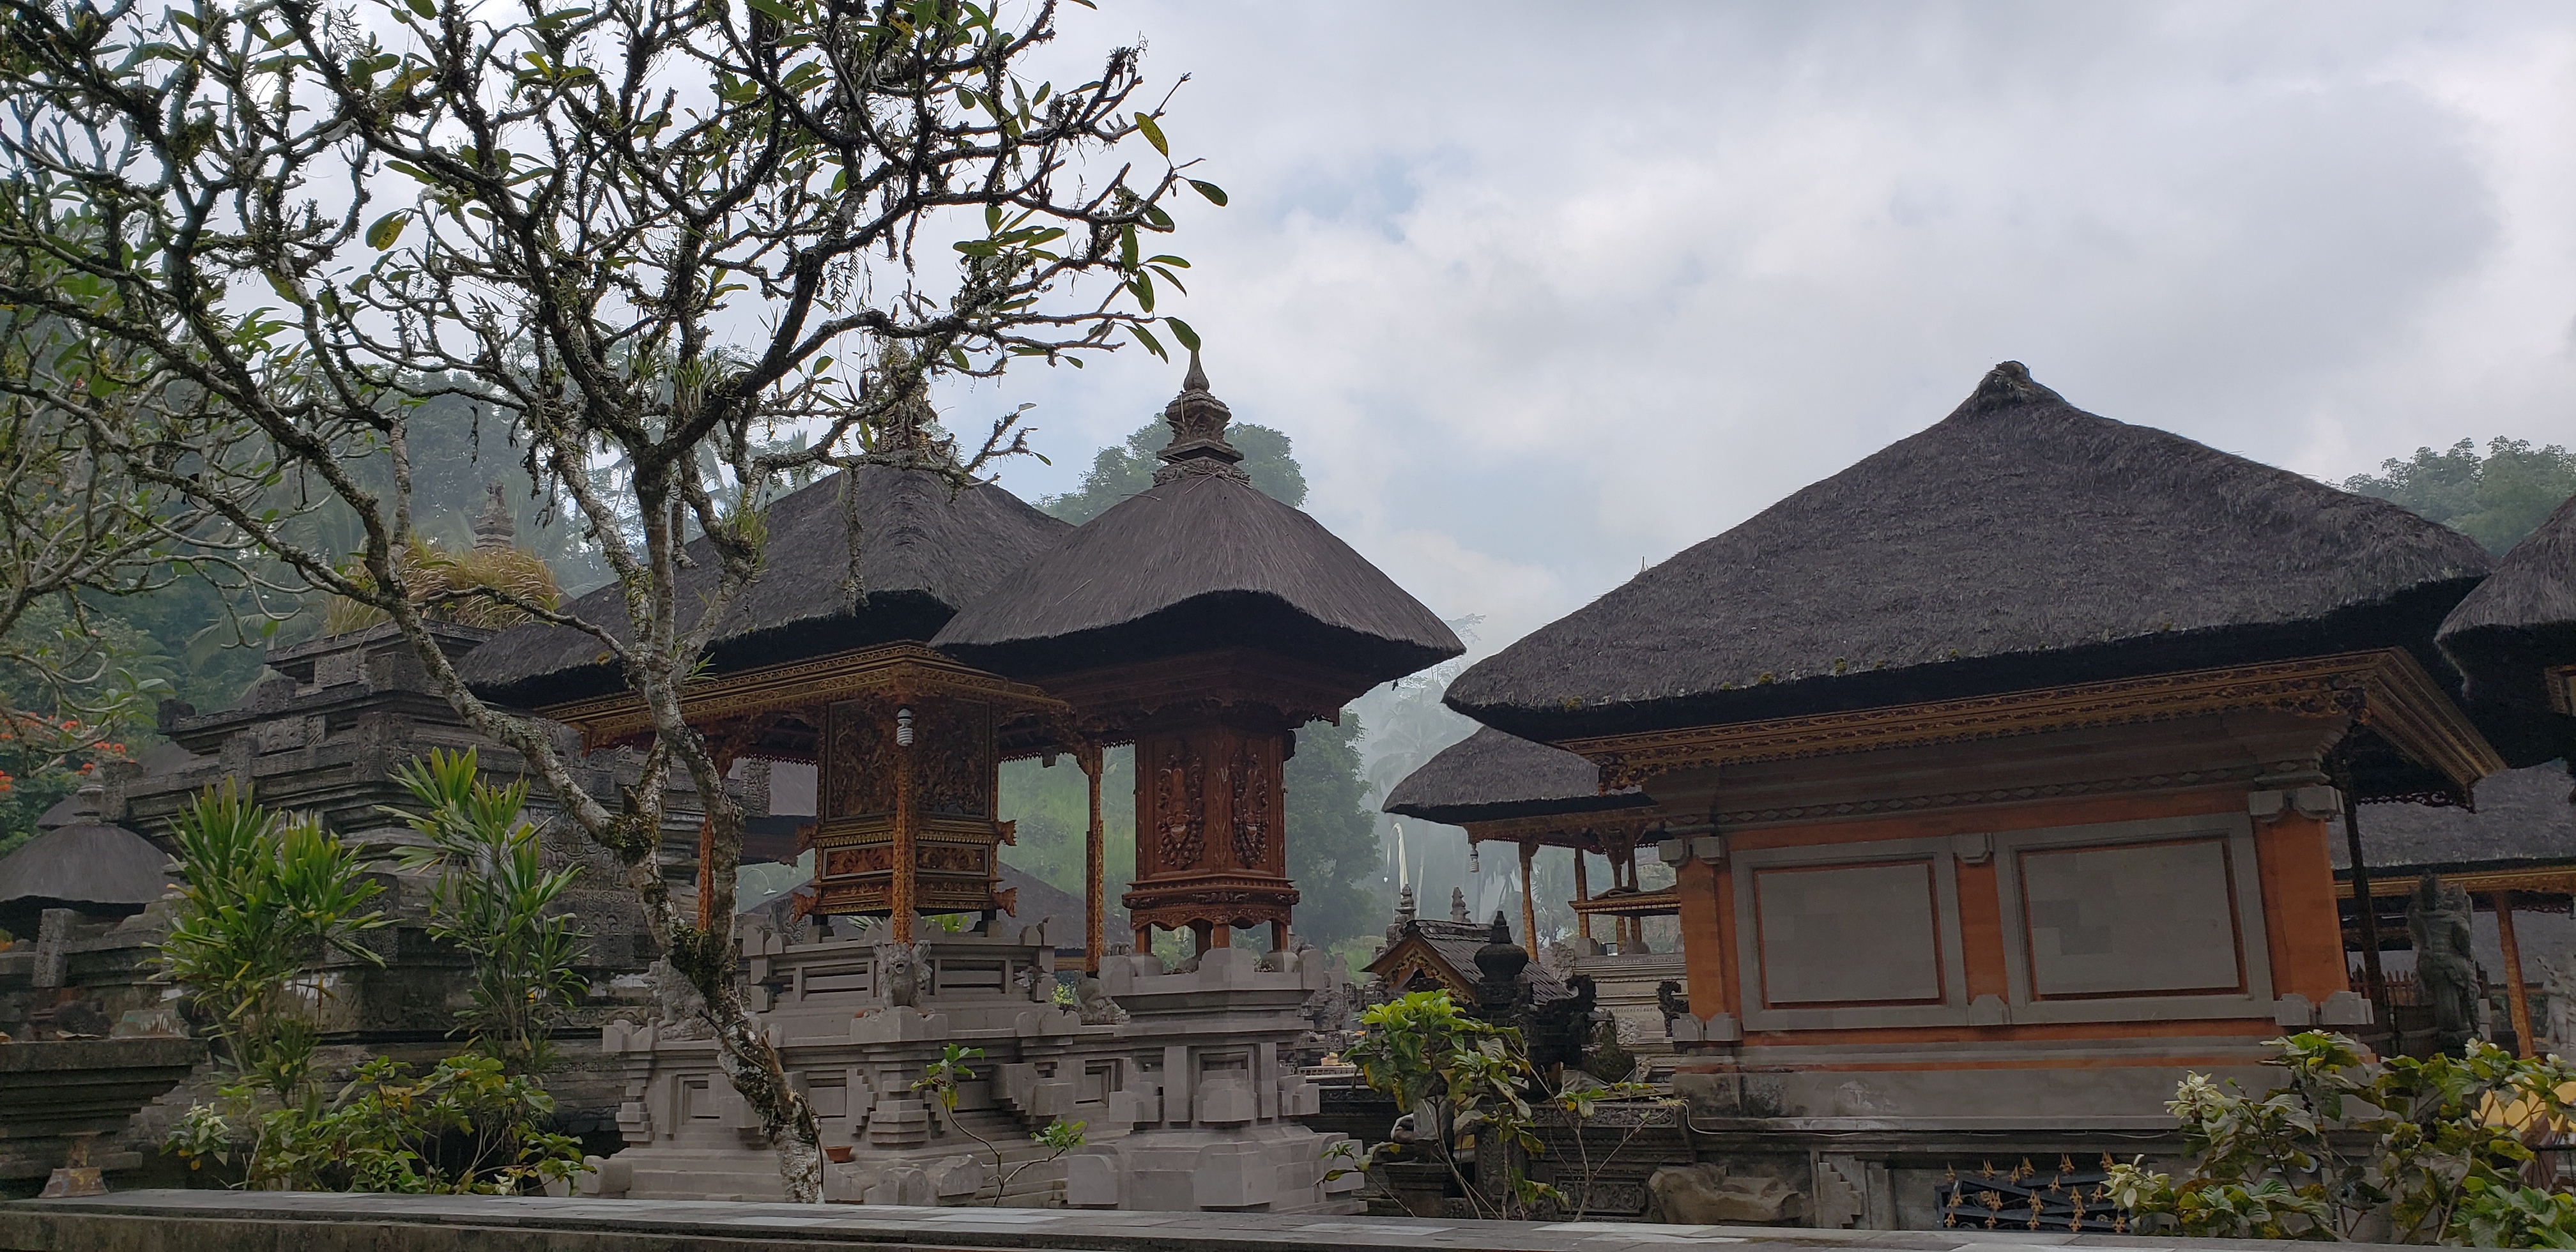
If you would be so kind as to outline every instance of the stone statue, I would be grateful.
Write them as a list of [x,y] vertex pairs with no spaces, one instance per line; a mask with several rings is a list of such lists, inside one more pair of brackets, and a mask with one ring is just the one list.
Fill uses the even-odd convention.
[[1129,1021],[1129,1015],[1105,989],[1098,977],[1086,975],[1078,980],[1075,987],[1077,1013],[1083,1025],[1114,1025]]
[[2432,1011],[2435,1048],[2446,1054],[2458,1054],[2477,1028],[2477,1005],[2481,995],[2471,939],[2473,905],[2467,892],[2428,873],[2419,879],[2408,907],[2407,926],[2416,955],[2417,982],[2424,1005]]
[[1450,909],[1450,921],[1457,923],[1468,923],[1471,919],[1462,887],[1453,887]]
[[656,997],[657,1037],[666,1040],[693,1040],[713,1037],[704,996],[664,957],[648,968],[647,976]]
[[1693,1016],[1686,997],[1682,992],[1681,984],[1674,980],[1661,980],[1657,986],[1657,998],[1660,1010],[1668,1030],[1674,1020]]
[[920,964],[912,945],[887,941],[876,944],[880,998],[887,1007],[917,1008],[920,989]]
[[2576,1051],[2576,954],[2556,960],[2539,958],[2543,974],[2543,988],[2548,1000],[2546,1027],[2550,1043],[2562,1056]]

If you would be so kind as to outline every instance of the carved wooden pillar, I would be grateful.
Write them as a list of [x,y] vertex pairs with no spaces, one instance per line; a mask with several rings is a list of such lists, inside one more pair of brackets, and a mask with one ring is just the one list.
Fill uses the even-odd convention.
[[919,852],[918,801],[915,779],[918,756],[912,744],[914,714],[907,703],[898,707],[895,745],[895,800],[891,828],[892,872],[888,896],[892,939],[898,943],[911,943],[914,933]]

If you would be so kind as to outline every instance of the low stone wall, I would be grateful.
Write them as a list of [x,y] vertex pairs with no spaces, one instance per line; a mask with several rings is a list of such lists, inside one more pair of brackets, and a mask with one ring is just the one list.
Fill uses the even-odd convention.
[[0,1252],[427,1252],[842,1252],[866,1248],[1121,1250],[1125,1252],[1403,1252],[1445,1248],[1524,1252],[1669,1252],[1678,1245],[1749,1251],[1765,1246],[1887,1249],[1896,1252],[1986,1252],[2008,1246],[2157,1250],[2277,1248],[2256,1242],[1980,1232],[1971,1238],[1937,1233],[1581,1223],[1521,1223],[1227,1213],[1149,1213],[578,1199],[150,1191],[83,1199],[0,1204]]

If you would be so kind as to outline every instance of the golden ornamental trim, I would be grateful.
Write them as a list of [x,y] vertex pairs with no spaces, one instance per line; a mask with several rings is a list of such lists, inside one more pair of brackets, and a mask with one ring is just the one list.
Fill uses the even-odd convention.
[[2503,762],[2412,655],[2389,649],[2279,662],[2172,673],[1950,700],[1743,723],[1568,739],[1556,744],[1597,763],[1604,792],[1637,785],[1670,771],[1951,743],[2083,728],[2160,721],[2234,711],[2269,711],[2318,718],[2351,717],[2370,726],[2405,754],[2443,774],[2464,790],[2480,778],[2503,768]]
[[2544,680],[2553,709],[2562,715],[2576,716],[2576,664],[2550,668],[2544,672]]

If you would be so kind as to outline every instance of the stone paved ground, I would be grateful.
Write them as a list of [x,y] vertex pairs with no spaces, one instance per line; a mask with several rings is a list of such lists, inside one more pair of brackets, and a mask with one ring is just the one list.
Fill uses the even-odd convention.
[[1487,1252],[1669,1252],[1676,1247],[1872,1249],[1896,1252],[2004,1252],[2061,1246],[2131,1250],[2252,1249],[2272,1246],[2249,1242],[1983,1232],[1973,1237],[1937,1233],[1585,1223],[1517,1223],[1210,1213],[1141,1213],[1020,1209],[917,1208],[625,1200],[163,1191],[141,1191],[80,1200],[29,1201],[0,1205],[0,1252],[604,1252],[845,1252],[860,1248],[965,1250],[1032,1249],[1054,1252],[1396,1252],[1409,1249],[1478,1249]]

